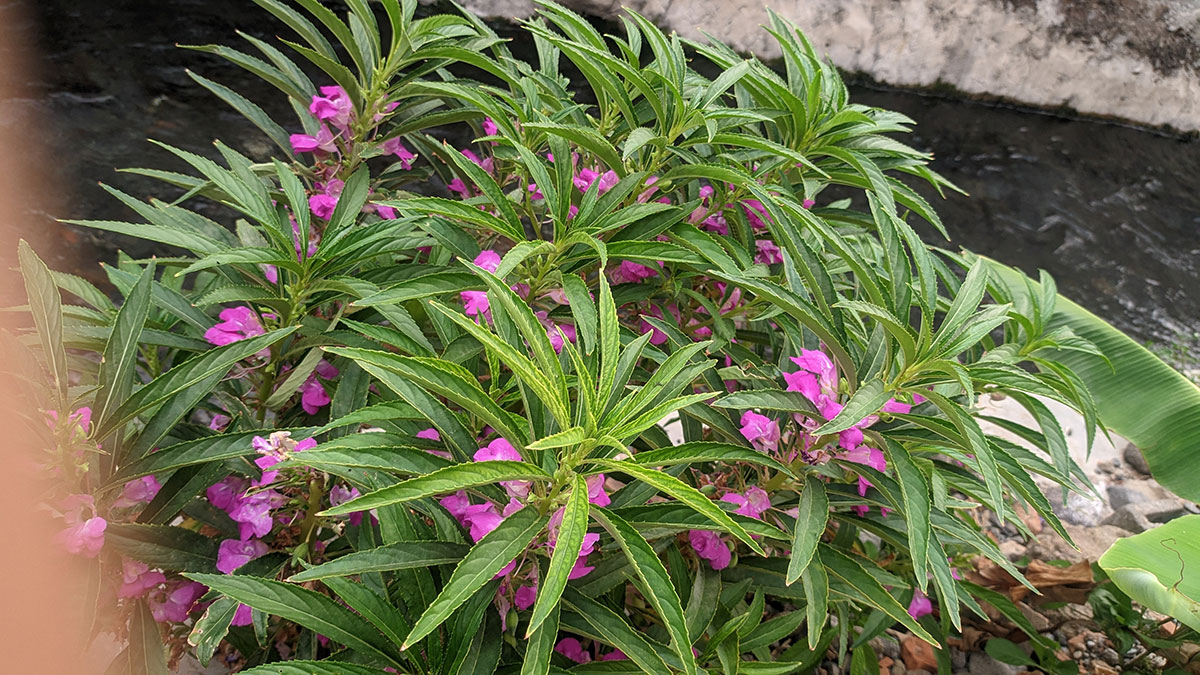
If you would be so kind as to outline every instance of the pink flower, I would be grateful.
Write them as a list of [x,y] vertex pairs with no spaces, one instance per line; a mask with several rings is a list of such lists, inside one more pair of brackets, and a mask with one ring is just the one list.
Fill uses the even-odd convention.
[[494,121],[489,117],[485,117],[481,125],[484,134],[491,136],[498,135],[498,128]]
[[322,219],[328,220],[332,215],[336,208],[339,196],[326,194],[322,193],[313,195],[309,197],[309,207],[313,214]]
[[561,640],[555,647],[555,651],[570,660],[580,664],[590,662],[592,659],[590,653],[584,650],[580,642],[575,638],[568,637]]
[[[64,502],[64,519],[68,527],[58,534],[57,539],[69,553],[81,555],[90,558],[96,557],[103,547],[107,521],[96,514],[93,498],[89,495],[70,495]],[[86,520],[82,517],[84,509],[89,509],[92,516]]]
[[770,499],[767,493],[757,486],[750,486],[744,494],[728,493],[722,496],[721,500],[729,503],[738,504],[739,508],[735,510],[737,514],[761,520],[761,515],[771,507]]
[[495,504],[487,503],[478,505],[470,505],[466,507],[463,518],[464,524],[469,528],[469,534],[474,542],[477,542],[497,528],[504,519],[502,515],[496,512]]
[[416,437],[427,440],[440,441],[440,436],[438,432],[435,428],[430,428],[417,432]]
[[185,621],[195,603],[206,591],[208,587],[196,582],[183,582],[175,586],[167,588],[150,595],[148,603],[153,618],[159,622],[173,622],[177,623]]
[[451,191],[459,195],[463,199],[470,198],[471,192],[462,179],[458,178],[454,178],[447,184],[447,188]]
[[914,589],[914,594],[907,611],[913,619],[919,619],[924,616],[931,614],[933,610],[932,602],[923,592],[918,589]]
[[453,494],[439,499],[439,504],[449,512],[451,516],[463,524],[470,503],[469,498],[466,492],[461,490]]
[[234,507],[229,510],[230,518],[239,524],[240,537],[244,540],[254,537],[263,537],[270,533],[273,526],[273,520],[271,514],[272,509],[286,502],[286,498],[273,490],[262,490],[242,497]]
[[489,312],[490,306],[486,291],[460,291],[460,297],[464,306],[465,313],[469,316],[487,316]]
[[602,174],[592,169],[582,169],[574,176],[573,181],[574,185],[582,192],[587,192],[593,184],[598,183],[598,194],[603,194],[616,185],[620,181],[615,171],[610,170]]
[[234,507],[241,496],[249,486],[247,479],[230,476],[206,489],[206,497],[212,505],[227,512]]
[[[335,485],[330,489],[329,496],[331,506],[336,506],[347,502],[362,495],[357,488],[339,485]],[[356,526],[361,524],[363,517],[363,511],[350,513],[348,520],[351,525]]]
[[767,211],[764,205],[758,200],[751,199],[745,200],[741,203],[743,210],[750,225],[756,230],[765,229],[768,218]]
[[249,562],[266,554],[269,549],[265,543],[256,539],[244,540],[226,539],[219,544],[216,567],[221,573],[229,574]]
[[499,266],[501,261],[501,257],[496,251],[489,249],[485,249],[478,254],[473,262],[475,265],[489,272],[495,273]]
[[527,187],[528,192],[530,193],[530,197],[531,201],[537,201],[545,199],[544,195],[535,183],[530,183]]
[[380,146],[381,152],[385,155],[396,155],[403,170],[410,170],[414,161],[418,158],[418,155],[414,154],[404,145],[399,137],[394,137],[383,142]]
[[581,549],[575,564],[567,578],[572,580],[580,578],[586,575],[595,569],[595,568],[586,564],[587,557],[594,551],[595,546],[599,540],[599,534],[595,533],[586,533],[582,542]]
[[868,466],[882,473],[886,471],[887,465],[885,457],[881,450],[864,446],[860,446],[854,450],[841,453],[839,457],[847,461]]
[[514,605],[520,610],[524,610],[529,608],[536,602],[537,586],[523,586],[517,589],[514,598]]
[[606,654],[600,658],[601,661],[628,660],[627,655],[619,649],[614,649],[613,651]]
[[320,88],[321,96],[313,96],[309,109],[312,114],[319,120],[327,122],[341,129],[348,128],[354,114],[353,105],[344,89],[339,86],[324,86]]
[[[523,457],[505,438],[497,438],[484,447],[477,450],[473,457],[474,461],[504,460],[509,461],[523,461]],[[501,481],[501,485],[511,497],[523,498],[527,496],[530,486],[529,481]]]
[[781,251],[777,245],[772,240],[766,239],[760,239],[756,241],[757,253],[755,259],[755,263],[768,264],[783,263]]
[[294,152],[298,153],[311,152],[317,152],[332,153],[337,151],[336,138],[326,125],[321,124],[315,136],[303,134],[293,134],[288,137]]
[[605,507],[611,503],[611,499],[605,490],[604,485],[606,479],[604,474],[598,474],[587,477],[586,482],[588,489],[588,498],[590,503],[596,506]]
[[815,200],[809,199],[804,199],[802,202],[802,207],[805,209],[811,209],[811,207],[815,205]]
[[161,571],[151,571],[146,563],[130,559],[123,559],[122,584],[118,592],[118,598],[141,597],[158,585],[166,582],[166,576]]
[[612,281],[617,284],[622,283],[639,282],[647,278],[657,276],[658,271],[648,266],[632,262],[624,259],[616,269],[611,274]]
[[755,448],[761,451],[773,451],[777,448],[780,437],[780,431],[778,422],[766,416],[750,411],[746,411],[741,418],[741,433]]
[[787,386],[785,390],[799,392],[816,405],[821,394],[821,388],[816,376],[809,372],[803,371],[798,371],[791,373],[782,373]]
[[114,501],[113,508],[122,508],[134,506],[151,501],[162,487],[152,475],[129,481],[124,485],[121,497]]
[[257,316],[249,307],[242,306],[223,309],[218,316],[222,321],[206,331],[204,336],[207,341],[218,346],[223,346],[242,340],[262,335],[265,331]]
[[323,407],[330,404],[331,399],[323,386],[318,380],[316,375],[310,375],[304,383],[300,386],[299,390],[301,394],[301,405],[304,411],[310,415],[314,415]]
[[800,356],[791,358],[792,362],[800,368],[817,376],[822,389],[833,391],[836,389],[837,381],[836,369],[831,359],[823,351],[802,349]]
[[250,606],[243,604],[239,604],[231,621],[231,626],[247,626],[252,624],[252,609]]
[[716,532],[705,530],[690,530],[689,535],[689,543],[700,558],[707,560],[714,571],[724,569],[731,563],[731,553],[729,549]]
[[494,162],[493,158],[489,157],[481,159],[474,153],[470,150],[464,149],[460,152],[470,160],[489,174],[494,173]]

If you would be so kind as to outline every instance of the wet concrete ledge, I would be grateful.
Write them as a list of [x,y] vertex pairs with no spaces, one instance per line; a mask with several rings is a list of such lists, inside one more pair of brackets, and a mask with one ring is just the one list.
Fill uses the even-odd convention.
[[[559,0],[580,12],[612,20],[624,5],[684,37],[699,38],[704,30],[740,50],[768,58],[779,56],[776,46],[761,26],[768,21],[764,4],[796,23],[838,67],[891,85],[909,87],[950,87],[964,94],[1051,109],[1063,109],[1183,132],[1200,131],[1200,0],[781,0],[765,3],[761,0]],[[464,5],[483,16],[494,18],[526,17],[533,13],[533,0],[465,0]]]

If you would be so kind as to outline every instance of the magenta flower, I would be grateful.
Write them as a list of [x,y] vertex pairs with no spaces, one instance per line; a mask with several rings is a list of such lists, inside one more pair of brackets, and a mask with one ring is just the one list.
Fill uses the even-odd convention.
[[555,647],[555,651],[570,660],[581,664],[590,662],[592,658],[589,652],[584,650],[580,642],[575,638],[568,637],[559,641]]
[[334,85],[320,87],[321,96],[313,96],[309,109],[316,118],[344,130],[348,128],[354,116],[353,104],[342,87]]
[[498,128],[494,121],[489,117],[485,117],[481,125],[483,132],[487,135],[491,136],[498,135]]
[[418,155],[410,151],[401,141],[400,137],[395,137],[385,141],[380,145],[381,150],[384,155],[396,155],[403,170],[410,170]]
[[134,506],[151,501],[162,487],[152,475],[128,481],[123,487],[122,496],[113,502],[113,508],[122,508]]
[[805,209],[811,209],[811,207],[815,205],[815,200],[809,199],[804,199],[802,202],[802,207]]
[[[330,490],[329,497],[331,506],[336,506],[347,502],[360,496],[361,495],[358,489],[353,487],[345,487],[341,485],[335,485]],[[360,525],[363,519],[363,511],[355,512],[349,514],[348,520],[351,525],[356,526]]]
[[229,476],[216,484],[209,486],[206,490],[206,497],[212,505],[227,512],[234,507],[241,496],[249,486],[249,481],[243,478]]
[[689,543],[699,557],[708,561],[713,570],[725,569],[731,563],[731,551],[721,539],[718,533],[706,530],[690,530],[689,535]]
[[[92,558],[96,557],[103,547],[107,521],[96,514],[93,498],[89,495],[70,495],[64,502],[64,519],[68,527],[57,535],[57,540],[70,553]],[[89,509],[93,516],[84,520],[83,514],[84,509]]]
[[533,606],[536,600],[537,586],[522,586],[516,590],[514,598],[514,605],[520,610],[525,610]]
[[932,602],[923,592],[918,589],[914,589],[914,594],[907,611],[913,619],[919,619],[924,616],[932,614],[933,610]]
[[472,541],[477,542],[494,530],[502,523],[505,517],[496,512],[495,504],[487,503],[476,505],[470,505],[466,507],[463,517],[464,524],[468,527]]
[[606,654],[599,659],[602,661],[628,660],[627,655],[619,649],[614,649],[614,650]]
[[586,533],[582,543],[580,552],[575,564],[568,576],[568,579],[577,579],[585,576],[596,568],[586,565],[587,558],[594,550],[595,546],[599,540],[599,534],[595,533]]
[[130,559],[123,559],[122,584],[118,592],[118,598],[124,598],[141,597],[158,585],[166,582],[166,576],[161,571],[151,571],[146,563]]
[[[497,438],[484,447],[477,450],[473,457],[474,461],[504,460],[509,461],[524,461],[521,455],[505,438]],[[529,481],[501,481],[501,485],[510,496],[523,499],[528,495],[530,485]]]
[[416,437],[418,438],[435,441],[440,441],[440,436],[438,432],[435,428],[429,428],[424,430],[417,432]]
[[741,418],[741,433],[755,448],[761,451],[773,451],[777,448],[780,437],[780,431],[778,422],[766,416],[750,411],[746,411]]
[[612,502],[604,487],[606,478],[604,474],[598,474],[587,477],[586,482],[588,489],[588,494],[589,502],[595,506],[604,507],[608,506]]
[[475,265],[489,272],[495,273],[500,265],[502,257],[496,251],[489,249],[485,249],[478,254],[473,261]]
[[228,511],[230,518],[239,524],[239,531],[241,539],[246,540],[256,537],[263,537],[270,533],[273,526],[272,509],[286,502],[286,498],[273,490],[268,489],[255,492],[240,498],[234,506]]
[[465,313],[469,316],[482,316],[487,317],[490,309],[490,306],[486,291],[461,291],[460,296],[464,307]]
[[247,626],[252,624],[252,609],[250,606],[243,604],[239,604],[231,621],[230,626]]
[[148,600],[149,608],[154,619],[159,622],[172,622],[177,623],[185,621],[196,602],[207,590],[206,586],[197,582],[181,582],[173,587],[169,586],[165,589],[151,594]]
[[218,346],[223,346],[242,340],[262,335],[265,331],[257,316],[249,307],[242,306],[223,309],[218,316],[222,321],[206,331],[204,336],[207,341]]
[[766,239],[760,239],[756,241],[757,253],[755,259],[755,263],[768,264],[783,263],[781,251],[777,245],[772,240]]
[[787,386],[785,390],[799,392],[816,405],[821,394],[821,388],[816,376],[810,372],[802,371],[798,371],[791,373],[782,373]]
[[449,512],[451,516],[457,520],[462,524],[467,513],[467,509],[470,505],[469,497],[465,491],[458,491],[458,492],[439,499],[439,504]]
[[460,178],[454,178],[447,184],[447,188],[451,191],[459,195],[461,199],[468,199],[471,195],[471,191]]
[[749,200],[744,200],[741,205],[749,223],[755,230],[765,229],[767,226],[765,221],[769,219],[765,206],[758,200],[751,199]]
[[598,183],[598,194],[603,194],[616,185],[620,181],[615,171],[609,170],[602,174],[592,169],[582,169],[574,176],[573,181],[574,185],[582,192],[587,192],[593,184]]
[[265,543],[256,539],[244,540],[226,539],[219,544],[216,567],[221,573],[229,574],[249,562],[266,554],[269,549]]
[[301,394],[301,405],[304,411],[310,415],[314,415],[323,407],[330,404],[331,399],[324,387],[319,381],[315,375],[310,375],[306,381],[300,386],[299,390]]
[[627,260],[623,260],[615,271],[611,273],[612,282],[617,284],[624,283],[635,283],[658,275],[658,271],[651,267],[632,262]]
[[745,495],[731,492],[722,496],[721,501],[739,505],[735,513],[752,518],[761,519],[762,514],[771,507],[769,495],[763,490],[756,486],[751,486],[746,490]]
[[293,134],[288,137],[294,152],[299,153],[312,152],[332,153],[338,151],[335,141],[336,137],[325,124],[321,124],[316,135]]

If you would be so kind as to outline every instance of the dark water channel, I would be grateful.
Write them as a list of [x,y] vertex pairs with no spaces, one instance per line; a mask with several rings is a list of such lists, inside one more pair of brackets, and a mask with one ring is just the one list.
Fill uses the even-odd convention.
[[[854,86],[857,101],[905,112],[919,123],[910,143],[935,153],[934,168],[971,194],[933,200],[957,244],[1033,271],[1040,267],[1053,272],[1063,292],[1140,338],[1158,342],[1191,341],[1200,330],[1200,198],[1200,144],[1120,125],[1059,117],[913,93]],[[39,0],[30,3],[19,32],[39,49],[29,98],[8,101],[0,110],[0,125],[22,115],[40,116],[51,148],[50,177],[65,193],[57,213],[35,214],[40,225],[52,229],[61,249],[54,264],[94,279],[100,274],[95,261],[112,261],[118,247],[137,257],[154,251],[144,243],[55,223],[53,218],[129,219],[132,215],[95,184],[103,180],[141,197],[160,190],[159,183],[112,171],[114,167],[182,168],[167,154],[143,141],[147,136],[197,152],[209,153],[215,137],[260,157],[271,150],[255,128],[186,77],[189,68],[245,93],[282,122],[291,116],[282,95],[241,71],[205,54],[175,48],[175,43],[239,43],[235,29],[266,39],[287,32],[247,0]]]

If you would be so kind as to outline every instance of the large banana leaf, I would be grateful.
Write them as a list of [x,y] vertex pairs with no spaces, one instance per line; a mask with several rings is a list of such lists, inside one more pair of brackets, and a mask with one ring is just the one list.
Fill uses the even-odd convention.
[[[1051,356],[1073,371],[1086,386],[1094,398],[1100,419],[1109,429],[1129,440],[1142,451],[1153,476],[1162,485],[1181,497],[1200,502],[1200,401],[1200,388],[1141,345],[1084,308],[1059,295],[1048,330],[1065,327],[1094,344],[1108,360],[1081,351],[1057,350]],[[1015,290],[1023,285],[1018,270],[995,262],[992,266],[993,276]]]
[[1196,564],[1200,559],[1200,515],[1187,515],[1143,533],[1116,541],[1108,551],[1099,558],[1099,564],[1120,589],[1143,606],[1174,617],[1195,630],[1200,631],[1200,569]]

